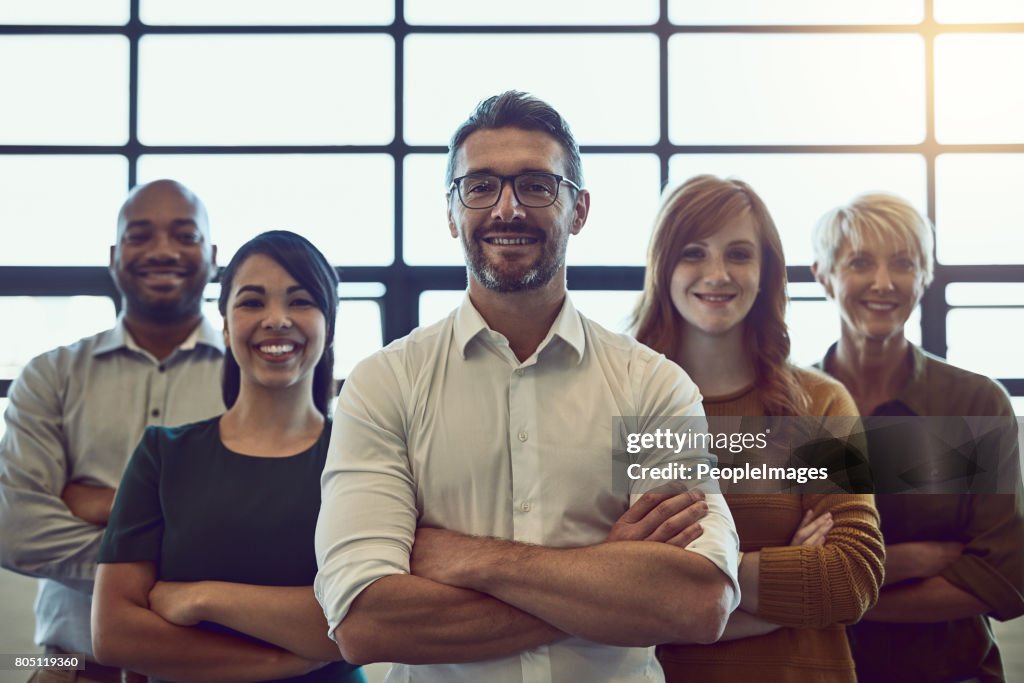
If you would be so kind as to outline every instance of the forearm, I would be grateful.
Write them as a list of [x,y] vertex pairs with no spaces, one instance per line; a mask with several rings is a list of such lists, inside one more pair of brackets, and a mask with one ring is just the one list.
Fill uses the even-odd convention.
[[452,563],[455,571],[444,581],[483,592],[530,613],[568,633],[591,640],[617,646],[647,646],[659,643],[713,642],[719,638],[734,599],[731,581],[709,560],[692,552],[664,544],[647,542],[615,542],[580,548],[553,549],[492,539],[469,538],[476,549]]
[[508,656],[565,638],[566,634],[533,616],[479,592],[445,585],[420,577],[402,574],[380,578],[361,592],[334,633],[346,661],[356,664],[386,661],[414,664],[450,663],[480,661]]
[[61,499],[73,515],[91,524],[103,527],[107,525],[116,492],[115,488],[78,483],[70,483],[63,490]]
[[965,618],[985,614],[991,611],[991,607],[971,594],[957,587],[942,577],[934,576],[917,582],[884,588],[876,605],[864,615],[864,620],[871,621],[902,623],[933,623]]
[[779,625],[768,622],[741,608],[731,613],[725,629],[719,641],[722,642],[758,636],[773,632],[781,628]]
[[962,546],[957,543],[923,542],[906,542],[908,543],[886,544],[885,573],[884,586],[896,584],[906,580],[928,578],[940,574],[959,554]]
[[266,680],[299,675],[314,669],[321,665],[278,648],[223,634],[210,632],[197,627],[182,627],[171,624],[147,608],[127,602],[112,603],[101,609],[93,609],[93,647],[96,658],[104,664],[120,667],[165,680],[199,683],[224,683]]
[[199,593],[195,612],[199,619],[217,623],[283,648],[302,657],[323,661],[341,659],[338,647],[327,635],[328,626],[321,607],[316,600],[311,586],[289,587],[265,586],[213,581],[199,583]]

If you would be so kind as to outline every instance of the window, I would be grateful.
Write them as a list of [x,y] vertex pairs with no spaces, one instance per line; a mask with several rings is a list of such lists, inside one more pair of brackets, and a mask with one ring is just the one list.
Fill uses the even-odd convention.
[[461,248],[447,230],[443,176],[448,137],[477,101],[508,87],[530,90],[563,111],[582,145],[586,183],[595,197],[587,226],[568,246],[569,280],[578,308],[621,330],[642,285],[646,248],[661,191],[699,172],[744,178],[764,197],[781,231],[789,265],[793,354],[798,362],[816,361],[838,332],[837,312],[811,280],[809,232],[820,213],[862,191],[885,190],[903,195],[937,223],[937,280],[907,332],[929,350],[1002,379],[1016,396],[1024,398],[1024,367],[1012,346],[980,331],[1022,327],[1024,256],[1014,246],[1024,218],[1015,200],[1024,171],[1024,89],[1015,67],[1024,60],[1024,11],[1018,0],[773,0],[640,0],[624,3],[527,0],[512,5],[452,0],[354,3],[325,0],[136,0],[6,2],[0,11],[0,89],[0,221],[6,238],[0,256],[0,297],[19,320],[39,319],[40,336],[10,345],[0,382],[13,378],[27,355],[88,332],[38,302],[98,297],[105,307],[86,314],[92,331],[110,323],[117,297],[105,269],[118,205],[131,184],[170,175],[193,187],[208,202],[221,264],[249,237],[268,228],[289,228],[308,235],[343,272],[337,372],[343,377],[358,357],[457,306],[465,280]]

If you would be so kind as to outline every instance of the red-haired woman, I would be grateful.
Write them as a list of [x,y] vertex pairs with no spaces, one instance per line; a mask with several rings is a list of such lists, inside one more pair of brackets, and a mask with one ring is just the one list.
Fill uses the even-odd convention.
[[[708,418],[731,416],[856,416],[856,406],[843,386],[823,374],[795,367],[788,361],[790,343],[785,322],[785,264],[778,232],[761,198],[745,183],[702,174],[665,195],[652,235],[643,297],[636,314],[636,338],[680,364],[700,386]],[[741,605],[732,615],[722,639],[713,645],[664,645],[657,650],[668,680],[855,681],[853,662],[842,624],[855,623],[877,598],[882,579],[883,543],[871,494],[726,493],[735,520],[743,553],[740,567]]]

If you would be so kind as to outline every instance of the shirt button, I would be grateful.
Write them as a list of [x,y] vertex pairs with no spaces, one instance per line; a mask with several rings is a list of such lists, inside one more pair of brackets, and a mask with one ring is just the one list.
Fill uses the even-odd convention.
[[165,365],[161,364],[158,366],[158,370],[161,374],[162,373],[166,371],[166,369]]
[[528,512],[531,508],[531,506],[529,502],[525,502],[521,504],[521,510],[525,512]]
[[525,370],[521,368],[517,368],[514,372],[515,374],[516,375],[521,377],[525,374]]
[[151,416],[155,418],[160,416],[160,410],[155,408],[151,410]]
[[527,441],[528,437],[528,432],[524,430],[525,431],[520,431],[518,434],[518,439],[522,442],[523,442]]

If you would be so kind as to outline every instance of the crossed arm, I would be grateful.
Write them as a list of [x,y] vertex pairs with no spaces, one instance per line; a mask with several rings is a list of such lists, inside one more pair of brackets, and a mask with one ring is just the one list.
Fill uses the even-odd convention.
[[886,581],[876,606],[865,615],[864,620],[871,621],[909,623],[932,623],[964,618],[988,613],[993,609],[988,604],[963,589],[956,586],[940,574],[961,556],[965,545],[955,542],[908,542],[888,545],[886,549]]
[[740,567],[741,605],[730,620],[723,638],[729,640],[765,634],[783,626],[799,628],[821,628],[836,623],[853,623],[859,620],[877,599],[882,580],[884,550],[877,516],[871,495],[840,494],[824,496],[816,495],[804,496],[805,514],[788,547],[774,547],[744,554]]
[[703,533],[699,522],[707,513],[707,504],[699,494],[689,493],[671,497],[646,494],[620,518],[604,543],[582,548],[552,549],[434,529],[419,529],[412,549],[412,575],[392,575],[377,580],[360,593],[336,631],[339,647],[350,662],[394,661],[417,663],[476,661],[506,656],[572,635],[616,645],[649,645],[670,640],[708,642],[717,639],[733,600],[731,581],[707,559],[682,549]]
[[[283,588],[217,583],[168,584],[156,582],[153,562],[130,562],[99,565],[92,615],[93,651],[99,661],[163,679],[219,682],[266,680],[300,675],[321,667],[329,659],[339,659],[337,652],[325,638],[326,624],[309,587]],[[268,641],[264,644],[226,634],[216,633],[195,626],[200,620],[207,618]]]

